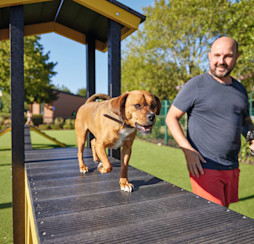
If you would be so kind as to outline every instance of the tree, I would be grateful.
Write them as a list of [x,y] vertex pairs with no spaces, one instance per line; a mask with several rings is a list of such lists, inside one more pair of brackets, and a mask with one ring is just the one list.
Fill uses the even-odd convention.
[[240,80],[245,86],[249,92],[253,90],[254,80],[254,22],[254,18],[249,16],[254,16],[254,0],[243,0],[241,1],[237,1],[231,5],[231,6],[228,10],[227,18],[225,20],[224,33],[233,38],[239,43],[239,51],[240,55],[238,59],[237,64],[232,74],[234,76]]
[[78,88],[77,95],[84,97],[86,97],[86,88],[80,88],[79,90]]
[[[30,36],[24,38],[24,80],[25,102],[30,104],[34,102],[41,103],[48,103],[56,99],[57,97],[53,90],[53,86],[51,83],[51,78],[57,73],[53,71],[56,64],[49,61],[49,52],[43,55],[43,46],[39,43],[40,37],[36,36]],[[0,42],[0,89],[4,90],[5,92],[10,93],[10,46],[9,41]]]
[[72,94],[71,93],[71,92],[69,88],[64,85],[60,85],[62,86],[58,85],[54,87],[56,88],[55,89],[65,92]]
[[[144,8],[147,18],[142,27],[136,34],[132,36],[131,41],[127,43],[122,62],[122,84],[123,90],[141,89],[145,89],[159,96],[160,99],[173,99],[181,86],[192,77],[202,73],[209,69],[207,54],[211,44],[217,37],[227,34],[233,37],[232,32],[232,27],[235,21],[228,23],[236,11],[235,20],[239,19],[242,14],[248,14],[247,9],[251,9],[251,3],[253,0],[243,2],[248,2],[249,7],[240,6],[240,2],[243,6],[242,1],[233,3],[226,0],[220,0],[216,1],[210,0],[185,0],[181,1],[175,0],[168,1],[162,0],[156,0],[153,7]],[[254,24],[252,18],[249,22],[244,22],[249,32],[249,27]],[[245,8],[245,13],[238,10]],[[245,59],[249,63],[250,57]],[[251,15],[246,15],[245,20]],[[253,31],[248,34],[253,36]],[[242,37],[247,41],[248,37]]]
[[0,107],[1,112],[6,113],[10,113],[11,111],[11,97],[8,93],[2,92],[2,96],[0,97],[1,103],[1,109]]

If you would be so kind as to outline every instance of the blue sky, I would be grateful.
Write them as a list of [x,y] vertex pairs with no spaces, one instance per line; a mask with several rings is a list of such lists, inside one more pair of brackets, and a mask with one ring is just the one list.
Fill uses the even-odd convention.
[[[50,61],[57,62],[55,69],[57,73],[52,79],[53,84],[59,86],[63,85],[68,88],[69,88],[71,92],[75,94],[79,88],[86,88],[86,46],[54,33],[40,35],[41,39],[40,43],[43,45],[45,53],[50,51]],[[108,85],[107,61],[108,53],[103,53],[96,50],[96,93],[108,93],[107,83]],[[139,12],[143,14],[142,8],[153,4],[154,0],[118,0],[118,1]],[[125,39],[122,42],[122,50],[124,47]],[[126,38],[127,42],[130,38]]]

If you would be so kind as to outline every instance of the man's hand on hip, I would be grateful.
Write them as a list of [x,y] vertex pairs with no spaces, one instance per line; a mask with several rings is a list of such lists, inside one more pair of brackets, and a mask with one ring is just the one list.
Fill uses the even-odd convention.
[[190,150],[191,149],[183,149],[187,163],[187,166],[189,171],[192,175],[193,176],[199,177],[200,174],[204,174],[204,171],[202,167],[201,162],[204,163],[206,163],[205,159],[202,156],[199,152],[194,149]]

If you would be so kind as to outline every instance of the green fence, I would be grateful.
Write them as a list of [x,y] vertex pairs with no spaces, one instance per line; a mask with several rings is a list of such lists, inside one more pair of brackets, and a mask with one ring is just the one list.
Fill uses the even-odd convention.
[[[160,115],[158,115],[156,119],[156,123],[153,129],[152,134],[147,136],[142,136],[139,132],[138,135],[139,137],[145,140],[149,140],[156,143],[171,146],[177,146],[177,145],[173,138],[168,129],[165,121],[167,113],[171,105],[171,101],[169,100],[164,100],[162,101],[161,102],[161,110]],[[246,142],[246,140],[242,135],[242,145],[241,150],[239,156],[240,161],[244,162],[248,162],[248,163],[254,160],[254,159],[250,154],[248,146],[248,142]],[[182,128],[186,134],[187,126],[187,116],[186,113],[180,121]],[[254,96],[254,91],[253,94],[251,92],[250,97],[250,113],[253,117],[254,115],[254,109],[252,109],[252,100]]]
[[[165,121],[166,117],[166,116],[171,105],[171,101],[169,100],[163,100],[161,104],[161,111],[159,116],[157,116],[158,123],[157,121],[156,126],[158,126],[161,128],[157,131],[160,131],[161,135],[160,137],[163,137],[165,146],[166,145],[168,145],[170,141],[174,140],[173,139],[168,129]],[[187,124],[186,116],[183,116],[183,118],[181,118],[180,123],[184,131],[186,132]]]
[[[138,135],[139,137],[145,140],[149,140],[154,142],[166,145],[175,146],[176,146],[176,143],[168,130],[167,126],[165,121],[167,113],[171,105],[171,101],[169,100],[165,100],[161,101],[161,107],[160,116],[159,114],[156,118],[156,123],[153,128],[152,134],[147,136],[142,136],[139,132]],[[180,121],[181,124],[183,129],[186,131],[186,117],[184,116]]]
[[157,118],[157,120],[160,122],[157,122],[156,126],[160,126],[161,129],[160,130],[161,133],[164,134],[164,142],[167,146],[168,144],[168,129],[165,121],[167,113],[169,109],[171,104],[170,100],[164,100],[163,102],[162,100],[161,106],[161,110],[160,114]]
[[253,91],[249,93],[249,108],[250,116],[254,116],[254,112],[253,105],[254,101],[253,103],[254,91]]

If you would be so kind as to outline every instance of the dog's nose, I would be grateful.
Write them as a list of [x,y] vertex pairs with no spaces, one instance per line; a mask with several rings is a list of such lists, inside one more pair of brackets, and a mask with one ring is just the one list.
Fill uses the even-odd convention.
[[155,119],[155,114],[153,113],[148,113],[147,115],[147,119],[151,122],[153,122]]

